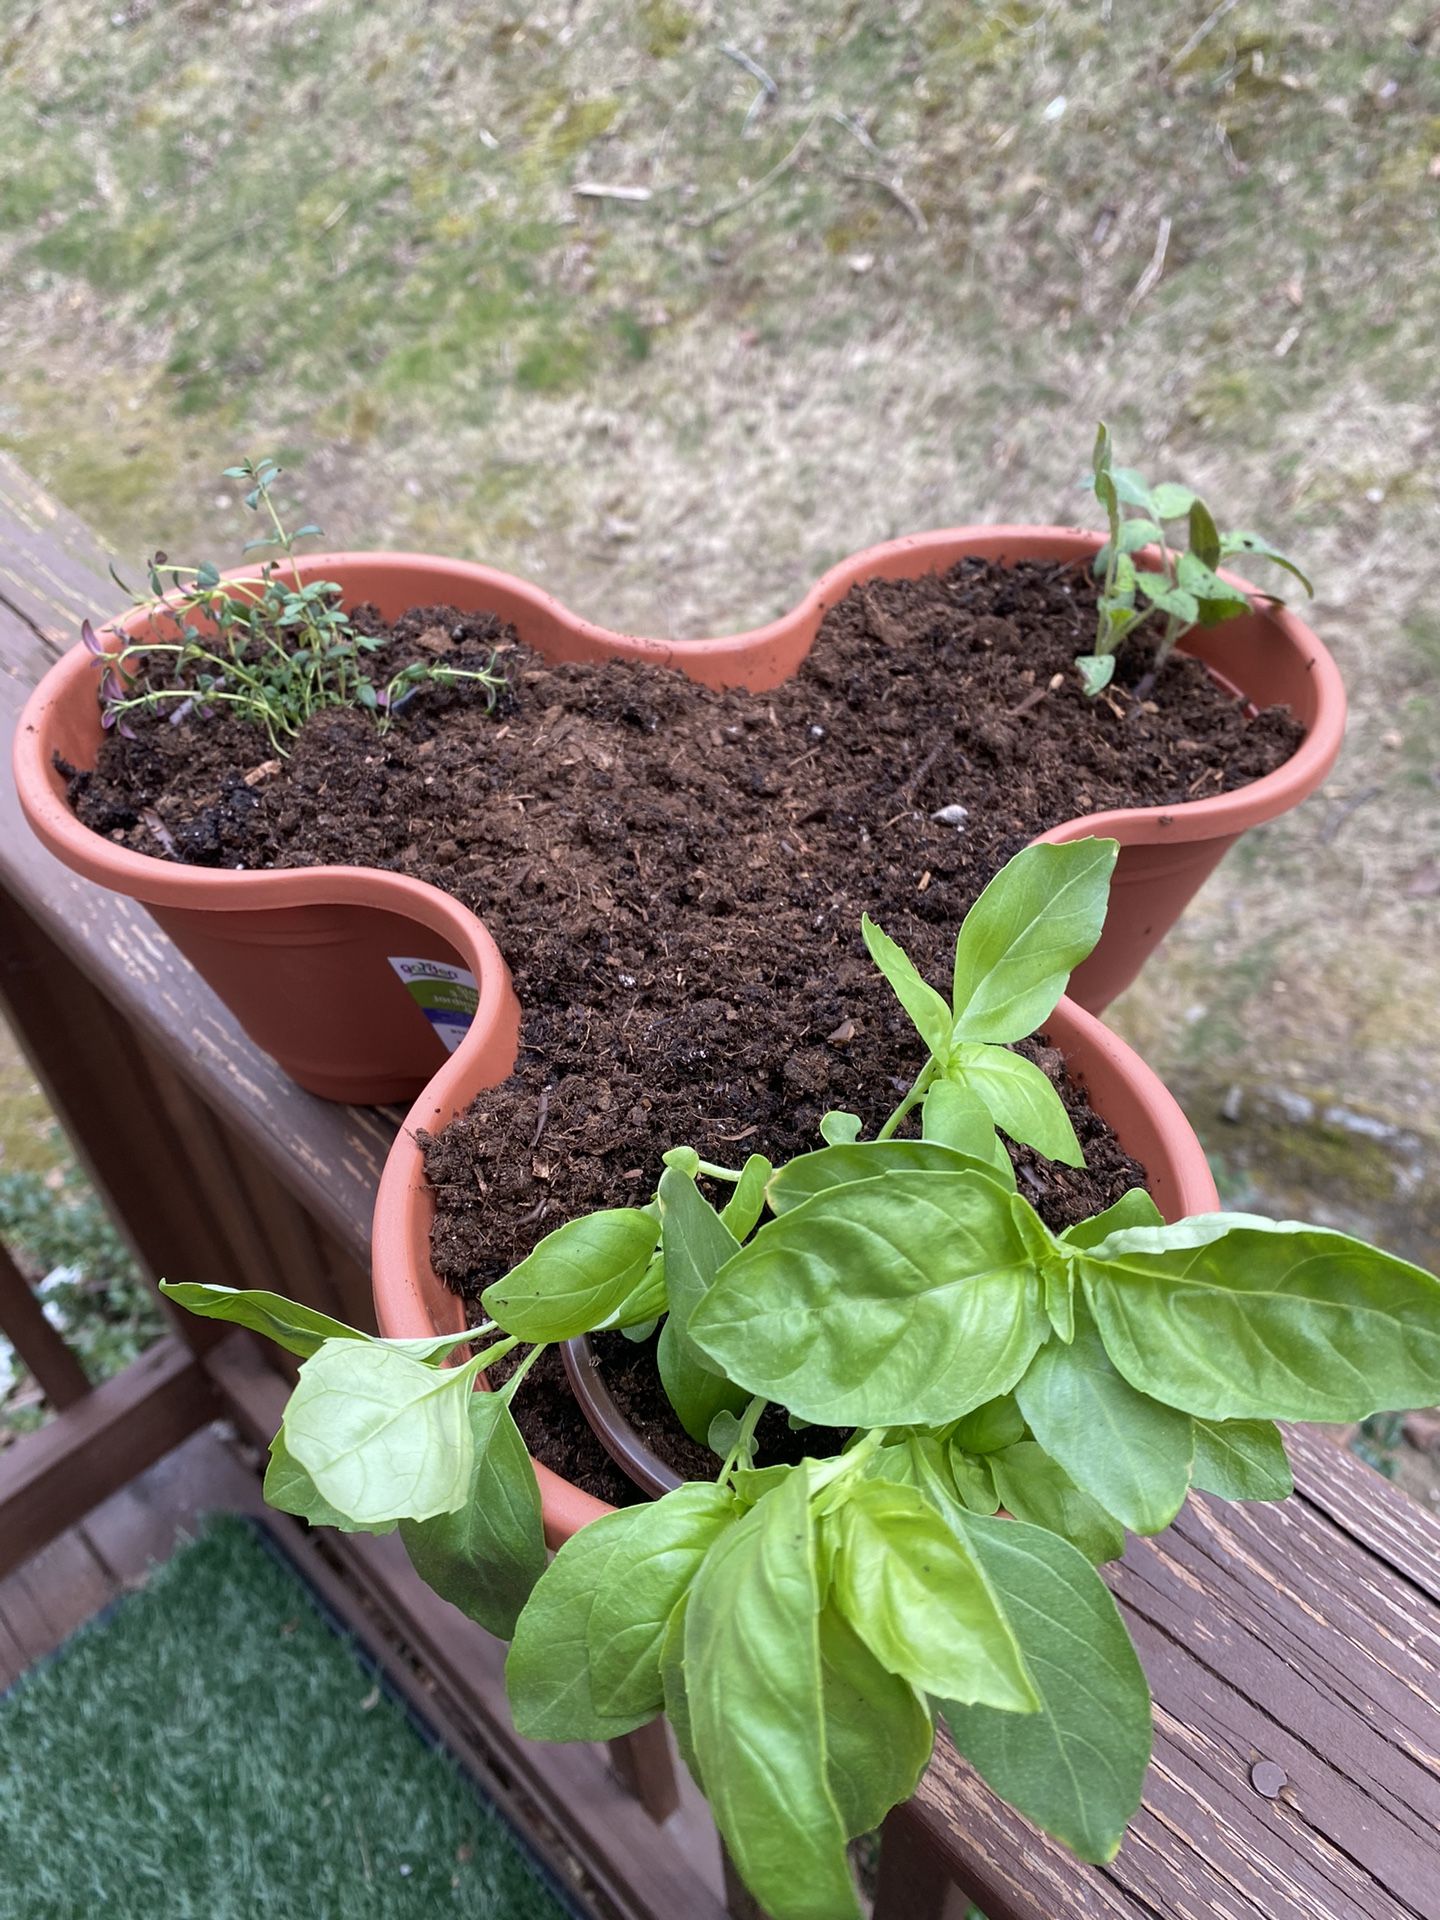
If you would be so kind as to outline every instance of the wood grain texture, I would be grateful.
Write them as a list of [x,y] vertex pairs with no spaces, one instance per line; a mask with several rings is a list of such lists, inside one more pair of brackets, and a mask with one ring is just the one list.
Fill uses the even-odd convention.
[[74,1630],[115,1599],[119,1589],[81,1529],[65,1531],[0,1582],[0,1615],[22,1656],[21,1671],[53,1652]]
[[121,595],[108,574],[108,558],[100,542],[86,524],[37,486],[11,457],[0,452],[0,607],[29,629],[51,660],[72,645],[80,621],[98,609],[114,608]]
[[679,1806],[679,1783],[666,1725],[663,1720],[657,1720],[607,1743],[611,1764],[618,1780],[657,1823],[664,1823]]
[[943,1850],[937,1847],[933,1828],[918,1818],[914,1801],[894,1808],[885,1820],[881,1834],[881,1848],[871,1920],[964,1920],[971,1906],[968,1894],[952,1879]]
[[193,1536],[200,1515],[213,1510],[264,1512],[258,1484],[211,1428],[196,1432],[0,1581],[0,1690],[57,1647],[81,1625],[123,1593],[143,1585],[152,1568],[170,1557],[178,1541]]
[[1287,1428],[1286,1441],[1299,1494],[1339,1529],[1409,1581],[1424,1595],[1440,1605],[1440,1516],[1427,1512],[1394,1484],[1356,1462],[1354,1456],[1338,1447],[1322,1427]]
[[[1436,1920],[1440,1913],[1440,1616],[1426,1594],[1354,1536],[1378,1531],[1366,1495],[1386,1510],[1403,1497],[1321,1437],[1300,1434],[1295,1448],[1301,1480],[1324,1482],[1327,1504],[1346,1512],[1355,1531],[1341,1531],[1328,1512],[1301,1495],[1279,1505],[1227,1504],[1194,1497],[1174,1527],[1154,1540],[1134,1542],[1110,1579],[1147,1670],[1156,1704],[1156,1745],[1142,1809],[1115,1861],[1105,1869],[1081,1865],[994,1801],[943,1736],[915,1804],[946,1837],[947,1858],[991,1920],[1038,1920],[1039,1915],[1149,1916],[1164,1920]],[[1440,1523],[1406,1502],[1406,1560],[1428,1570],[1440,1563]],[[1252,1785],[1251,1769],[1266,1760],[1283,1770],[1286,1785],[1272,1799]]]
[[5,1616],[3,1599],[5,1583],[0,1582],[0,1694],[4,1693],[21,1674],[29,1663],[28,1657],[11,1629]]
[[[150,1277],[277,1288],[360,1326],[374,1326],[367,1266],[353,1249],[364,1238],[359,1221],[349,1221],[342,1241],[329,1224],[317,1221],[245,1134],[206,1103],[206,1087],[182,1076],[154,1033],[131,1023],[105,998],[104,985],[82,971],[12,896],[0,889],[0,1001],[53,1108],[60,1117],[81,1160]],[[177,1314],[176,1331],[198,1351],[216,1336],[211,1323]]]

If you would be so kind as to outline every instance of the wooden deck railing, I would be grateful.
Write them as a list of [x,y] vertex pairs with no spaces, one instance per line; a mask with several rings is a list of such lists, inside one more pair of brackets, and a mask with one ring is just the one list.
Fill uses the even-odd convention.
[[[1146,1665],[1156,1702],[1156,1750],[1143,1805],[1115,1862],[1084,1866],[993,1799],[944,1738],[916,1797],[887,1823],[875,1920],[957,1920],[971,1898],[994,1920],[1440,1920],[1440,1523],[1320,1435],[1290,1434],[1298,1494],[1281,1507],[1228,1506],[1197,1496],[1165,1536],[1135,1543],[1109,1576]],[[371,1323],[366,1239],[374,1188],[398,1115],[328,1106],[299,1093],[245,1038],[140,907],[89,888],[43,852],[20,820],[9,779],[0,778],[0,1000],[85,1165],[150,1274],[277,1287],[360,1324]],[[513,1735],[503,1694],[503,1648],[422,1587],[393,1537],[333,1536],[327,1559],[426,1666],[437,1697],[553,1820],[617,1910],[638,1920],[720,1920],[719,1858],[701,1864],[693,1795],[679,1805],[662,1726],[617,1750],[531,1747]],[[259,1442],[273,1434],[286,1385],[276,1359],[240,1333],[189,1321],[118,1378],[91,1390],[9,1262],[0,1265],[0,1323],[61,1411],[0,1457],[0,1575],[217,1412]],[[29,687],[74,637],[81,616],[110,610],[114,595],[93,537],[0,456],[0,734],[9,734]]]

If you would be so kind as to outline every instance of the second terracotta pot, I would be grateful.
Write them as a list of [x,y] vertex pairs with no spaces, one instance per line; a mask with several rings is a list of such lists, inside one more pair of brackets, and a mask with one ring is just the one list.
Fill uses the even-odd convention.
[[[415,1133],[436,1130],[463,1111],[487,1083],[476,1056],[462,1049],[413,1106],[388,1156],[377,1197],[372,1239],[372,1275],[379,1330],[390,1337],[418,1337],[462,1331],[466,1323],[464,1304],[436,1277],[429,1254],[434,1205]],[[1050,1041],[1061,1051],[1073,1076],[1083,1082],[1095,1111],[1112,1126],[1125,1150],[1148,1168],[1148,1189],[1167,1221],[1215,1209],[1219,1200],[1204,1151],[1173,1097],[1138,1055],[1093,1016],[1063,999],[1045,1025]],[[555,1547],[609,1508],[537,1462],[547,1540]]]

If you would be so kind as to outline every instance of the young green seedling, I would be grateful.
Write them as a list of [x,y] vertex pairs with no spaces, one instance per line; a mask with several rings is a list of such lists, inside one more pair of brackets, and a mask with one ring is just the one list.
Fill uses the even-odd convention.
[[1063,1104],[1045,1073],[1006,1045],[1036,1031],[1054,1010],[1074,967],[1093,950],[1103,926],[1118,844],[1111,840],[1087,839],[1065,845],[1036,845],[1019,853],[991,880],[965,918],[957,938],[950,1001],[924,981],[904,950],[867,916],[861,921],[866,946],[929,1049],[929,1056],[904,1100],[881,1128],[877,1138],[890,1139],[915,1105],[923,1102],[923,1134],[993,1163],[1008,1176],[1009,1158],[993,1136],[994,1126],[1053,1160],[1083,1166],[1083,1155]]
[[[1107,514],[1108,539],[1096,557],[1095,570],[1101,580],[1095,648],[1075,660],[1087,692],[1095,696],[1112,680],[1118,647],[1142,628],[1154,639],[1154,664],[1136,691],[1143,698],[1184,633],[1195,626],[1212,626],[1251,610],[1250,597],[1216,572],[1223,561],[1241,554],[1266,559],[1293,575],[1310,595],[1314,590],[1298,566],[1256,534],[1242,531],[1220,532],[1207,506],[1191,489],[1170,482],[1151,487],[1135,469],[1114,466],[1111,436],[1103,422],[1098,429],[1088,485]],[[1186,546],[1180,547],[1166,529],[1178,521],[1186,524]],[[1158,555],[1159,567],[1139,567],[1136,557],[1150,549]]]
[[99,693],[103,725],[132,738],[128,715],[165,712],[175,724],[223,708],[263,728],[274,752],[282,758],[307,719],[324,707],[351,706],[374,714],[382,733],[411,693],[422,684],[476,686],[492,707],[504,682],[491,661],[481,669],[434,662],[410,662],[380,685],[373,681],[366,658],[383,644],[379,638],[357,632],[340,605],[341,588],[331,581],[304,581],[295,556],[299,541],[322,532],[314,525],[288,530],[275,505],[272,491],[282,469],[267,459],[226,469],[226,477],[248,483],[245,505],[268,516],[270,531],[246,543],[243,552],[275,548],[280,558],[263,563],[254,578],[224,578],[212,563],[180,567],[158,552],[147,565],[151,599],[132,598],[149,612],[149,635],[132,641],[112,627],[98,634],[88,620],[82,624],[82,640],[102,671]]

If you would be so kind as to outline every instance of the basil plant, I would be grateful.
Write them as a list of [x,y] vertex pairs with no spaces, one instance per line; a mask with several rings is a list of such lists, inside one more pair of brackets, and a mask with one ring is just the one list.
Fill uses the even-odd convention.
[[[868,920],[868,947],[917,1029],[924,1056],[899,1106],[866,1140],[856,1114],[827,1114],[819,1147],[776,1167],[759,1155],[734,1170],[671,1148],[649,1205],[601,1210],[564,1224],[482,1297],[488,1320],[466,1337],[378,1340],[270,1294],[170,1285],[181,1305],[264,1331],[303,1359],[265,1477],[268,1500],[319,1525],[401,1533],[416,1568],[438,1592],[511,1645],[506,1678],[517,1728],[538,1740],[599,1740],[622,1735],[664,1712],[742,1877],[773,1920],[859,1920],[846,1845],[913,1792],[940,1723],[994,1791],[1088,1861],[1112,1858],[1139,1803],[1152,1740],[1149,1689],[1099,1566],[1172,1521],[1192,1486],[1231,1500],[1282,1499],[1292,1487],[1278,1420],[1351,1421],[1440,1399],[1440,1280],[1339,1232],[1223,1211],[1168,1224],[1139,1188],[1093,1219],[1054,1233],[1020,1192],[996,1130],[1074,1165],[1081,1151],[1051,1082],[1007,1045],[1042,1026],[1102,926],[1115,843],[1094,840],[1024,851],[988,887],[959,931],[948,999]],[[511,1408],[543,1347],[596,1329],[648,1327],[663,1316],[657,1363],[679,1420],[716,1454],[715,1477],[603,1516],[546,1557],[535,1473]],[[757,1422],[772,1403],[803,1422],[850,1432],[839,1453],[785,1465],[758,1457]],[[484,1367],[524,1344],[530,1349],[500,1391],[474,1392]]]

